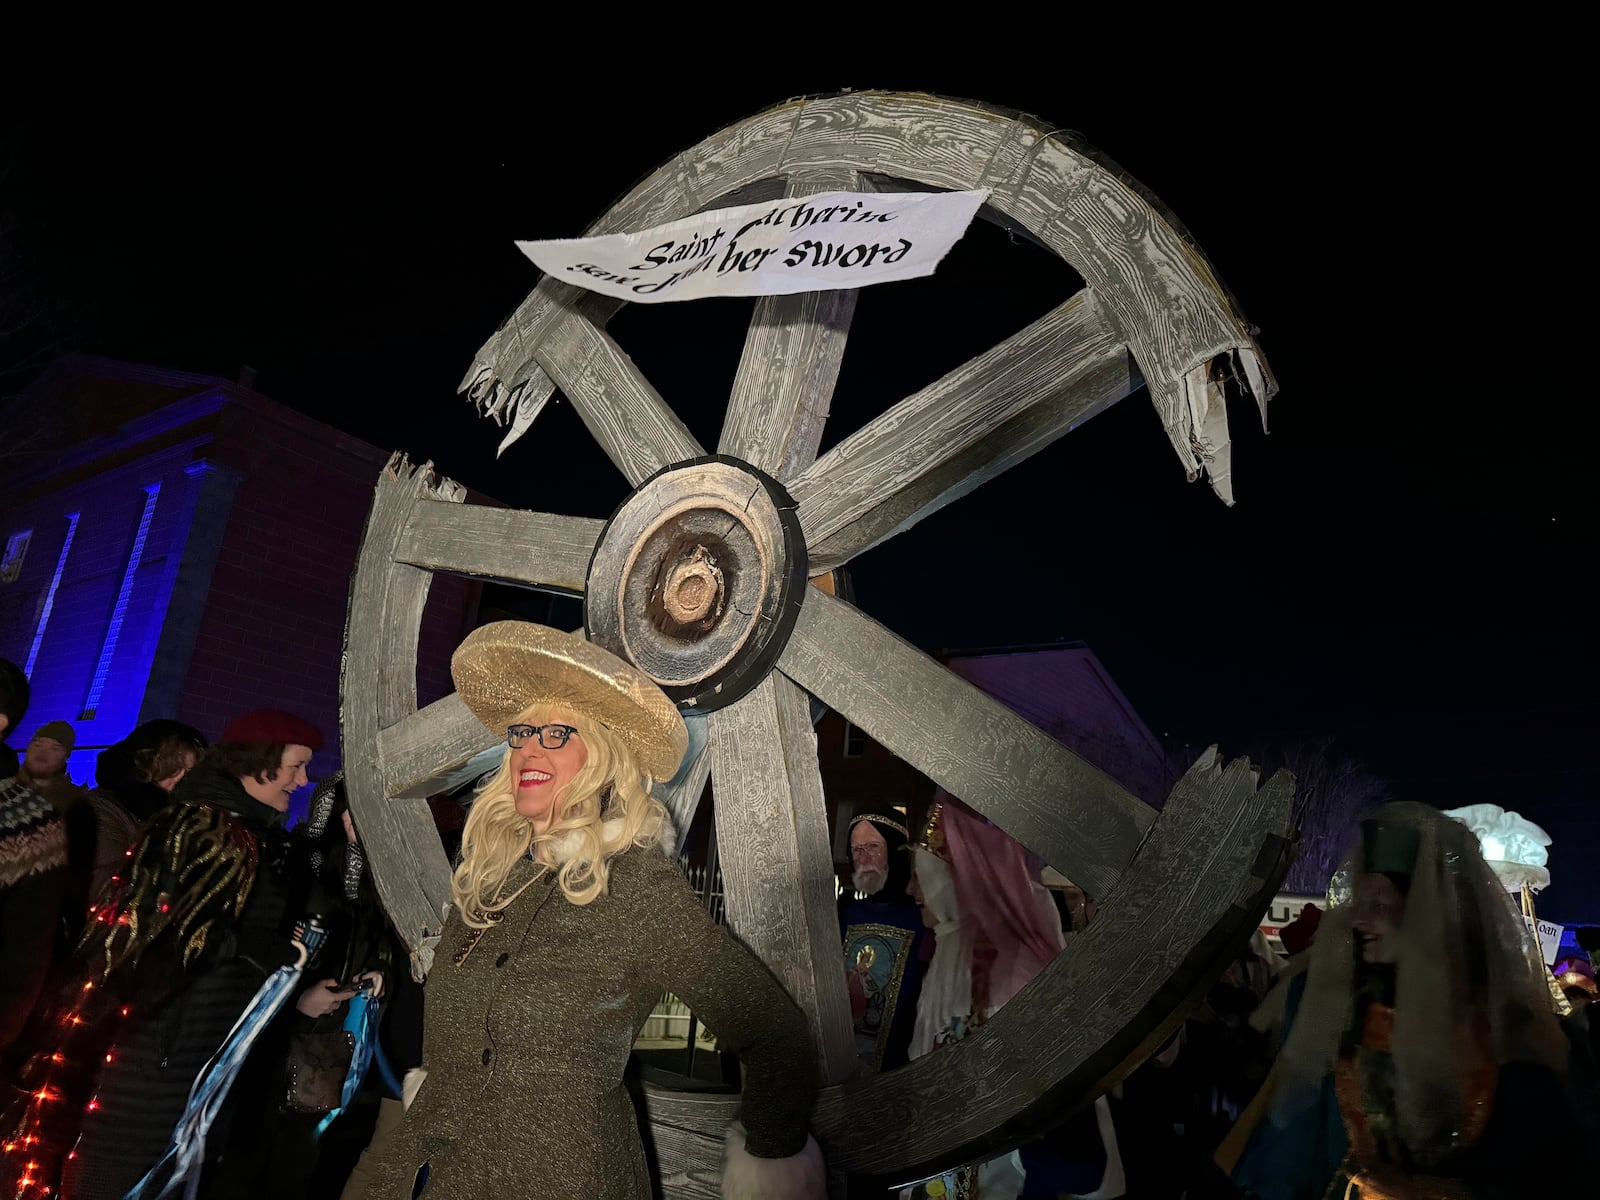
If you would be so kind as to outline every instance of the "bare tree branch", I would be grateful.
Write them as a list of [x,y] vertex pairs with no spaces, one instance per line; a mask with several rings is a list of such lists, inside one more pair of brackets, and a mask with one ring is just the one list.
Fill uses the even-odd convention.
[[1286,766],[1296,778],[1295,813],[1300,835],[1299,851],[1285,880],[1285,891],[1307,894],[1322,894],[1356,835],[1360,818],[1369,810],[1394,798],[1389,783],[1369,770],[1357,755],[1344,749],[1332,735],[1294,737],[1268,749],[1261,755],[1264,775],[1269,767]]

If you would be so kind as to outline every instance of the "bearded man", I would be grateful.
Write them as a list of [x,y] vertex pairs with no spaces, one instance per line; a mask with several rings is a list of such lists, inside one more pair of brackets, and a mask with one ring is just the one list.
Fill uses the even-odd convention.
[[852,879],[857,896],[841,909],[841,932],[857,1054],[864,1070],[873,1072],[905,1064],[915,1023],[921,983],[932,949],[932,932],[925,927],[917,904],[906,891],[911,876],[906,818],[894,808],[875,806],[858,810],[850,820]]

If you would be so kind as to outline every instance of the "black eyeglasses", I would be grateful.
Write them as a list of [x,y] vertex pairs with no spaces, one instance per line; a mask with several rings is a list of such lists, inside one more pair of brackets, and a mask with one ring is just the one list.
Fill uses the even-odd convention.
[[531,738],[537,738],[541,746],[547,750],[556,750],[562,748],[572,736],[580,732],[574,727],[562,724],[547,724],[542,726],[522,725],[512,725],[507,728],[506,739],[508,746],[513,749],[520,748]]

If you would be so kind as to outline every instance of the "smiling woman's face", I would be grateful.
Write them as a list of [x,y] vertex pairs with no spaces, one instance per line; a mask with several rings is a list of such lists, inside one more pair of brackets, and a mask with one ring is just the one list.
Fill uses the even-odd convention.
[[246,792],[256,800],[280,812],[287,812],[294,792],[308,783],[307,769],[314,753],[305,745],[291,744],[285,746],[277,769],[264,779],[247,776],[239,779]]
[[557,803],[588,760],[588,751],[582,736],[583,723],[571,714],[560,710],[552,710],[545,723],[573,726],[579,730],[557,749],[546,749],[537,736],[529,737],[521,746],[509,750],[511,780],[517,812],[532,822],[536,833],[543,833],[554,820]]
[[1354,886],[1354,928],[1364,961],[1375,964],[1394,963],[1398,950],[1396,933],[1404,923],[1406,896],[1389,876],[1378,873],[1367,873],[1358,877]]

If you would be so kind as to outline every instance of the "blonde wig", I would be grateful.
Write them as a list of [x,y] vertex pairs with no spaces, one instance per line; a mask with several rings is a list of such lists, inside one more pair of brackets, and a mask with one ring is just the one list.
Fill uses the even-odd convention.
[[670,821],[664,807],[649,794],[650,778],[637,765],[628,747],[601,722],[545,704],[523,711],[512,724],[549,724],[552,712],[561,712],[577,729],[587,751],[587,761],[556,800],[554,818],[543,833],[535,834],[532,821],[517,812],[508,747],[498,768],[479,791],[464,825],[460,860],[450,882],[455,903],[468,927],[483,928],[491,923],[488,915],[505,908],[515,896],[505,892],[504,884],[518,860],[529,853],[543,867],[556,871],[561,890],[571,904],[586,905],[606,891],[610,860],[633,847],[655,844]]

